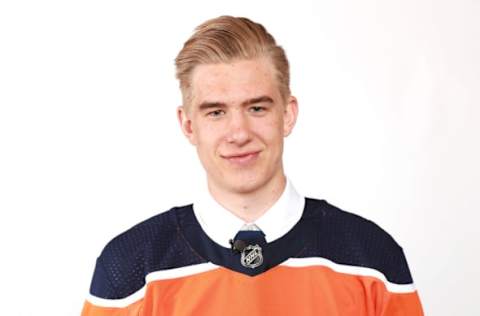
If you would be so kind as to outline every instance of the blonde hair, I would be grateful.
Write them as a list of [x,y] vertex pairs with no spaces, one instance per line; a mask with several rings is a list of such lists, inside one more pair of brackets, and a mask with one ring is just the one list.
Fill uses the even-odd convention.
[[276,77],[282,97],[285,101],[290,94],[289,81],[289,64],[285,53],[282,47],[276,44],[275,40],[271,34],[260,24],[243,17],[221,16],[203,23],[196,28],[194,33],[185,43],[175,60],[176,70],[176,76],[179,81],[184,105],[188,105],[191,100],[191,75],[195,67],[202,64],[230,63],[237,60],[252,59],[262,57],[266,57],[270,59],[276,71]]

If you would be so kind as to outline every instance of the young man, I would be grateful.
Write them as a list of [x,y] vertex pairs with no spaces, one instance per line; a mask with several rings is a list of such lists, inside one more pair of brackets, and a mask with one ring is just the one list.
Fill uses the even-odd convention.
[[284,52],[262,26],[247,19],[223,16],[203,23],[186,43],[176,59],[177,73],[183,97],[183,106],[178,108],[178,117],[183,133],[195,147],[207,175],[207,186],[195,204],[175,208],[151,218],[113,239],[105,248],[97,261],[89,296],[82,311],[84,316],[111,315],[330,315],[424,315],[402,250],[389,235],[373,223],[360,217],[343,211],[324,201],[301,197],[285,176],[282,163],[283,139],[293,130],[298,112],[297,100],[290,94],[288,62]]

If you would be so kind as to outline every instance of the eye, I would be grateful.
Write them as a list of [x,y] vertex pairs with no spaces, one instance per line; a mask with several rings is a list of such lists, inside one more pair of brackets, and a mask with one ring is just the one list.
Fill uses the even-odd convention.
[[225,114],[226,113],[222,110],[218,109],[207,113],[207,116],[212,117],[218,117]]
[[248,109],[252,112],[256,113],[260,113],[265,111],[266,109],[264,107],[258,106],[253,106]]

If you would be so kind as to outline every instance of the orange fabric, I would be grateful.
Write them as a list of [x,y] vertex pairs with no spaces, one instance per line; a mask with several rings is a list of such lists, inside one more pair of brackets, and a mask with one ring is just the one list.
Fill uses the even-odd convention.
[[132,304],[127,307],[121,308],[108,308],[96,306],[87,301],[85,303],[82,311],[81,316],[136,316],[145,315],[147,314],[142,314],[143,300],[138,301]]
[[315,266],[298,268],[278,266],[262,274],[252,277],[223,268],[190,276],[167,280],[154,281],[148,284],[144,299],[123,309],[101,308],[93,306],[87,302],[82,316],[138,316],[173,315],[177,316],[192,315],[205,315],[214,316],[218,315],[241,316],[289,315],[394,316],[419,316],[423,314],[417,293],[400,294],[388,292],[383,282],[375,278],[339,273],[325,267]]

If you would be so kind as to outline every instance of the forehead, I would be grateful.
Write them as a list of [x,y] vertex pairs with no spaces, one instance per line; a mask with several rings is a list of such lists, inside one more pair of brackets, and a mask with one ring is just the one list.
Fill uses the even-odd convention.
[[193,105],[197,105],[204,101],[231,103],[240,103],[250,98],[257,97],[261,95],[267,95],[276,100],[279,96],[279,92],[277,83],[275,77],[275,70],[270,60],[266,58],[260,58],[249,60],[241,60],[230,63],[224,63],[199,65],[193,70],[191,84]]

